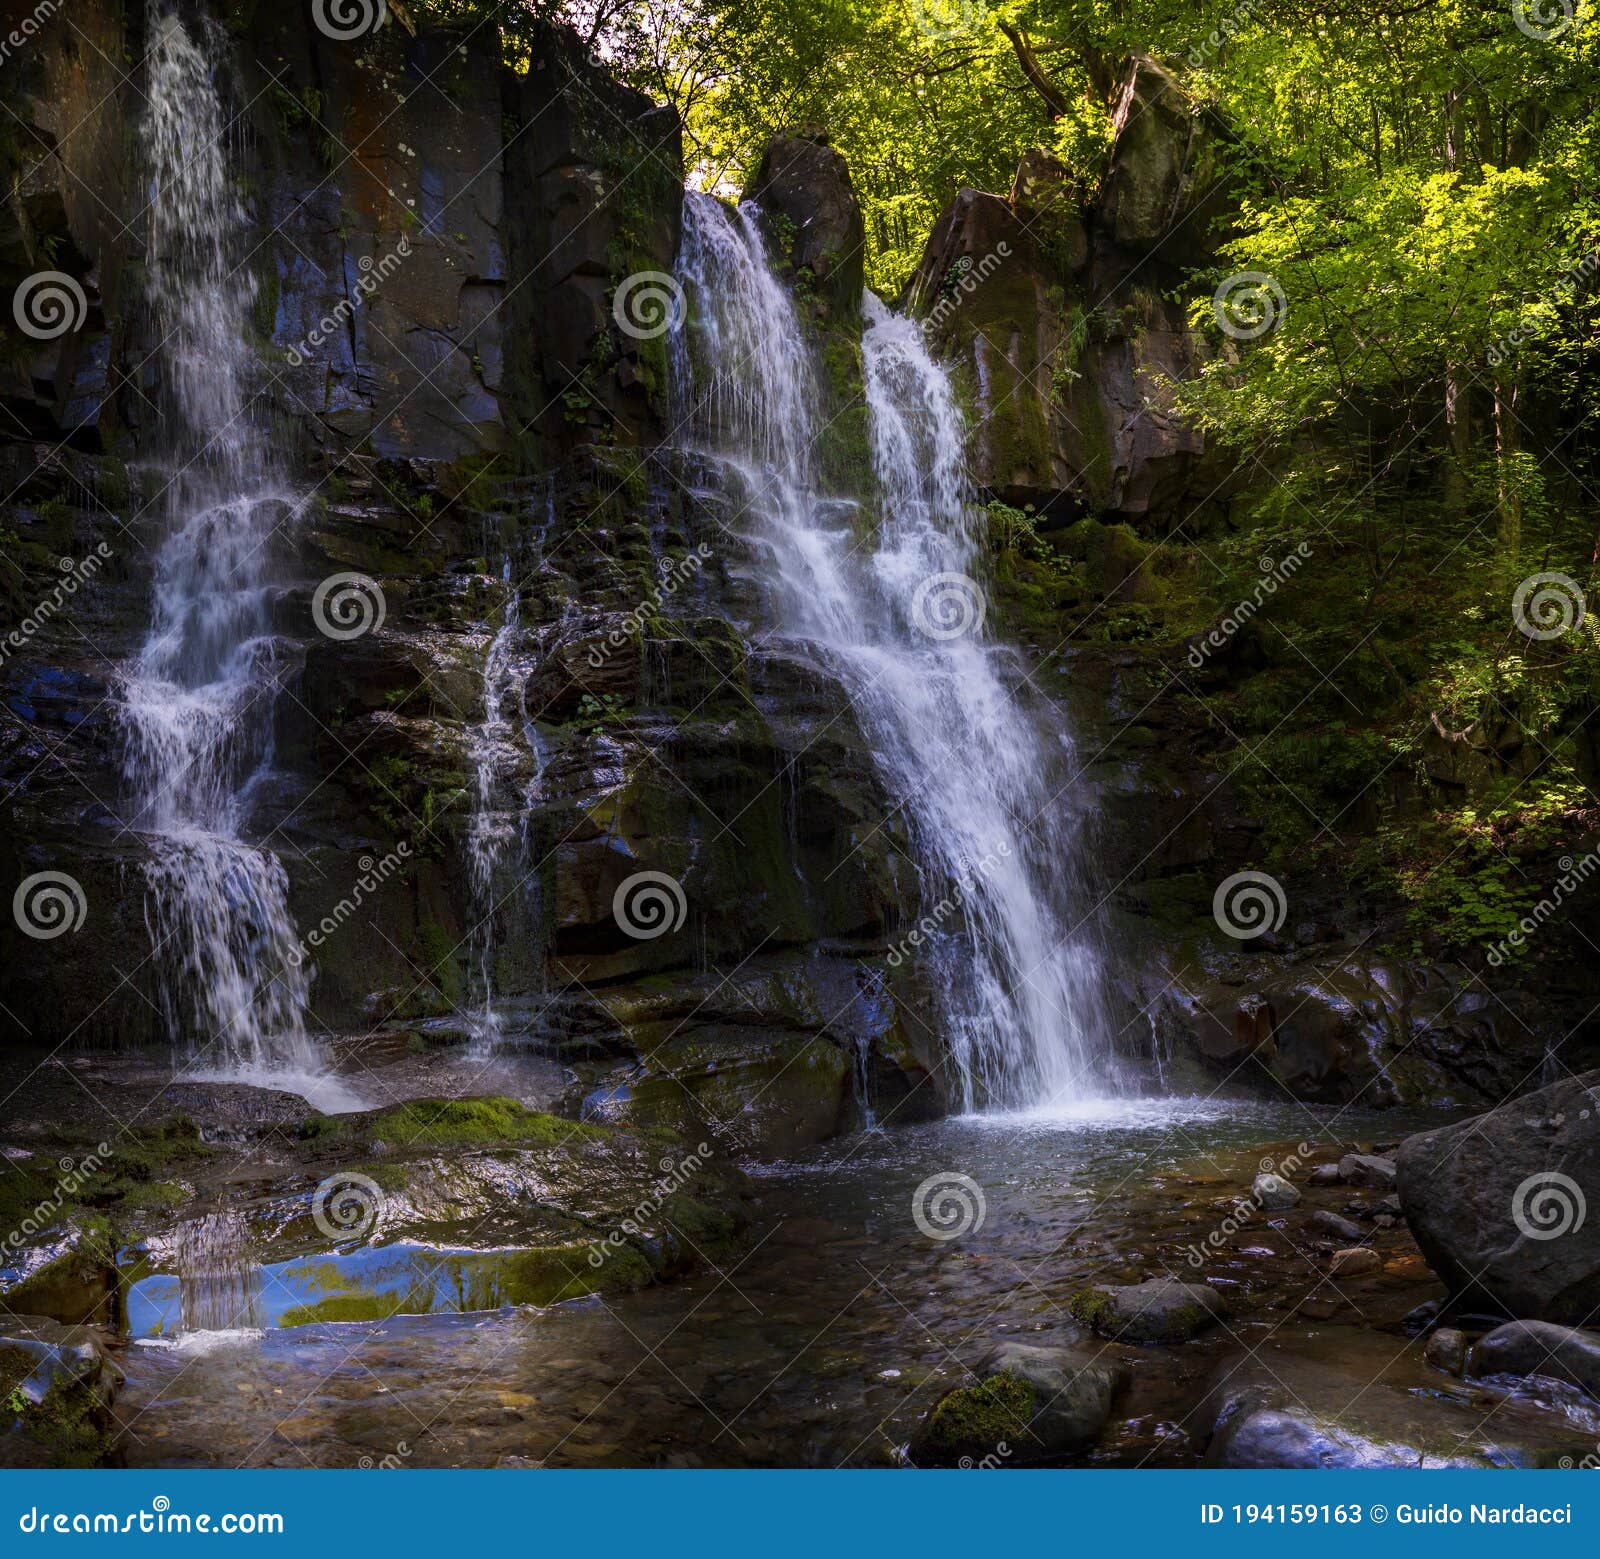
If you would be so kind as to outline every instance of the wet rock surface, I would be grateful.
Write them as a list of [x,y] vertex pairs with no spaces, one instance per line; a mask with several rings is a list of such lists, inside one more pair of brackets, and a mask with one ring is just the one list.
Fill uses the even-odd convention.
[[1600,1177],[1600,1073],[1591,1072],[1556,1083],[1469,1120],[1405,1139],[1398,1152],[1398,1191],[1405,1216],[1426,1258],[1451,1287],[1456,1303],[1518,1318],[1582,1325],[1600,1303],[1600,1224],[1585,1210]]

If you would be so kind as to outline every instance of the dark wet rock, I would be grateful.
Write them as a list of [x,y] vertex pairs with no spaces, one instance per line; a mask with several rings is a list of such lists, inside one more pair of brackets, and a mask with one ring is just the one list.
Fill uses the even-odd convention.
[[1494,1329],[1471,1347],[1470,1370],[1477,1376],[1501,1375],[1542,1376],[1566,1382],[1600,1401],[1600,1332],[1536,1321],[1514,1321]]
[[6,1428],[0,1435],[0,1467],[66,1467],[95,1465],[102,1459],[112,1425],[111,1408],[123,1378],[121,1370],[111,1361],[99,1332],[88,1326],[67,1326],[41,1316],[7,1313],[0,1321],[0,1398],[5,1401]]
[[1363,1229],[1353,1221],[1327,1209],[1319,1209],[1309,1217],[1307,1227],[1311,1232],[1351,1242],[1358,1242],[1365,1238]]
[[1468,1349],[1468,1340],[1465,1333],[1453,1328],[1439,1328],[1429,1336],[1424,1348],[1424,1358],[1427,1363],[1449,1374],[1459,1376],[1465,1373]]
[[1209,1285],[1184,1283],[1173,1279],[1152,1279],[1140,1284],[1087,1289],[1073,1296],[1069,1307],[1076,1320],[1103,1336],[1125,1342],[1146,1343],[1172,1343],[1186,1341],[1224,1317],[1225,1306],[1220,1294]]
[[43,1215],[15,1202],[17,1167],[6,1166],[7,1211],[15,1220],[0,1268],[0,1309],[11,1313],[41,1316],[69,1325],[91,1322],[108,1323],[114,1321],[117,1289],[112,1230],[104,1217],[79,1206],[63,1210],[52,1204],[60,1194],[58,1177],[53,1173],[37,1184]]
[[1399,1195],[1408,1224],[1426,1260],[1450,1288],[1457,1305],[1477,1305],[1522,1318],[1583,1325],[1600,1305],[1600,1223],[1590,1205],[1600,1193],[1600,1072],[1589,1072],[1516,1099],[1481,1116],[1408,1138],[1398,1151]]
[[1346,1184],[1392,1190],[1396,1182],[1396,1168],[1394,1160],[1367,1154],[1347,1154],[1338,1162],[1341,1181]]
[[1501,1392],[1446,1381],[1424,1365],[1417,1343],[1397,1354],[1393,1338],[1351,1328],[1321,1327],[1305,1334],[1278,1334],[1249,1354],[1233,1356],[1218,1368],[1198,1416],[1208,1441],[1204,1459],[1209,1466],[1257,1468],[1555,1467],[1585,1455],[1586,1432],[1562,1415]]
[[979,1383],[949,1392],[931,1408],[911,1441],[911,1460],[922,1465],[1027,1465],[1081,1451],[1094,1443],[1109,1417],[1114,1399],[1127,1377],[1126,1366],[1107,1355],[1011,1341],[1000,1344],[976,1372]]
[[1338,1164],[1323,1164],[1314,1167],[1308,1177],[1308,1183],[1316,1187],[1325,1187],[1341,1184],[1341,1179]]
[[1294,1186],[1282,1177],[1271,1172],[1257,1175],[1252,1185],[1251,1198],[1265,1211],[1284,1211],[1298,1204],[1303,1194]]
[[865,230],[862,214],[844,158],[829,144],[827,133],[809,126],[779,132],[769,141],[742,197],[759,205],[780,251],[795,269],[808,272],[815,287],[834,313],[853,314],[859,305],[864,273]]

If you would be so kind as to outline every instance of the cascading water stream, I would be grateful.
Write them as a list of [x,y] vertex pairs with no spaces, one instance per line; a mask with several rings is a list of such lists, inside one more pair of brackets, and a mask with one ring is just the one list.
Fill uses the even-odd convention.
[[920,328],[866,295],[863,355],[877,500],[875,525],[864,539],[859,506],[821,493],[812,449],[821,433],[819,379],[793,301],[769,264],[756,209],[689,194],[678,271],[692,302],[675,335],[673,357],[701,453],[718,463],[740,498],[781,630],[804,644],[843,684],[886,787],[907,816],[927,908],[946,902],[925,966],[939,993],[941,1036],[957,1067],[963,1107],[1061,1107],[1114,1086],[1100,964],[1091,929],[1075,925],[1070,904],[1081,847],[1068,786],[1070,752],[1046,740],[1013,689],[1021,666],[983,633],[982,520],[964,476],[965,429],[946,374],[929,356]]
[[123,674],[124,772],[136,827],[149,845],[147,909],[169,1031],[208,1077],[263,1082],[302,1093],[323,1108],[354,1108],[354,1095],[329,1077],[325,1057],[306,1029],[309,972],[287,904],[288,879],[279,859],[245,839],[255,790],[273,768],[273,710],[283,667],[272,620],[274,543],[296,518],[297,500],[276,468],[249,403],[250,359],[244,330],[254,291],[247,270],[234,262],[245,219],[227,164],[224,114],[215,81],[223,45],[215,22],[193,36],[163,0],[151,4],[143,149],[150,174],[148,292],[159,333],[165,458],[165,535],[155,559],[152,619],[143,647]]

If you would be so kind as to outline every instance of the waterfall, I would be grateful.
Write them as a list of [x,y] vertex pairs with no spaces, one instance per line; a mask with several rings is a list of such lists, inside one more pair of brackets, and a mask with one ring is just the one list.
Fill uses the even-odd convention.
[[251,1330],[259,1327],[258,1275],[245,1223],[236,1213],[216,1212],[188,1222],[179,1229],[176,1245],[182,1329],[186,1332]]
[[284,667],[273,625],[274,549],[298,519],[298,501],[274,462],[250,403],[250,355],[245,331],[254,288],[239,257],[246,221],[226,160],[227,129],[215,79],[223,57],[221,27],[209,21],[193,36],[163,0],[152,0],[147,65],[148,101],[141,137],[149,176],[148,292],[160,340],[164,535],[155,559],[152,616],[146,639],[122,677],[123,765],[136,828],[150,848],[146,908],[168,1028],[175,1042],[212,1075],[291,1087],[329,1109],[355,1101],[327,1078],[324,1057],[306,1027],[309,974],[287,903],[288,881],[280,860],[245,838],[257,790],[273,771],[273,712]]
[[1100,960],[1092,925],[1079,925],[1081,846],[1065,744],[1045,736],[1016,692],[1024,668],[984,630],[984,514],[968,492],[964,463],[965,428],[948,377],[929,355],[920,327],[866,294],[862,348],[875,492],[840,496],[821,492],[813,450],[822,433],[819,373],[792,299],[769,263],[756,209],[690,193],[678,269],[690,303],[675,331],[673,359],[698,452],[718,464],[735,493],[780,630],[831,671],[845,690],[887,791],[903,812],[916,856],[929,930],[913,954],[937,994],[936,1035],[953,1060],[965,1109],[1061,1106],[1105,1091],[1113,1084]]

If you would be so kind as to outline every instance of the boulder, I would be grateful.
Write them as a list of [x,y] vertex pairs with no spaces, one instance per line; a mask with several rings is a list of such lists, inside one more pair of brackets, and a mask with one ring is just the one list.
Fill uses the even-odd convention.
[[1301,1200],[1301,1192],[1281,1176],[1271,1173],[1263,1173],[1256,1176],[1252,1185],[1252,1198],[1265,1211],[1283,1211],[1293,1207]]
[[821,130],[809,127],[786,130],[773,136],[741,197],[759,205],[775,238],[794,269],[808,271],[817,290],[835,313],[852,314],[859,306],[864,277],[865,228],[861,210],[845,160]]
[[1470,1352],[1471,1373],[1478,1376],[1501,1375],[1542,1376],[1566,1382],[1600,1400],[1600,1332],[1523,1319],[1505,1324],[1482,1337]]
[[1069,1305],[1073,1317],[1102,1336],[1133,1343],[1182,1343],[1222,1319],[1226,1311],[1221,1295],[1207,1284],[1189,1284],[1170,1279],[1152,1279],[1140,1284],[1088,1289],[1074,1295]]
[[103,1455],[112,1404],[124,1376],[108,1356],[99,1332],[88,1326],[66,1326],[44,1317],[8,1314],[0,1322],[0,1392],[8,1402],[9,1428],[0,1435],[0,1467],[88,1466],[97,1463]]
[[1063,1348],[1010,1341],[1000,1344],[978,1368],[979,1383],[949,1392],[928,1412],[911,1442],[910,1457],[919,1464],[960,1464],[1026,1465],[1078,1452],[1094,1443],[1109,1416],[1114,1397],[1128,1377],[1126,1367],[1114,1359]]
[[1457,1303],[1522,1318],[1581,1325],[1600,1307],[1600,1217],[1593,1216],[1588,1204],[1600,1190],[1600,1070],[1561,1081],[1469,1120],[1407,1138],[1398,1152],[1398,1190],[1404,1214],[1426,1260],[1448,1285]]
[[1427,1363],[1449,1374],[1460,1376],[1465,1372],[1468,1347],[1466,1335],[1461,1331],[1451,1328],[1439,1328],[1430,1335],[1424,1348],[1424,1358]]

